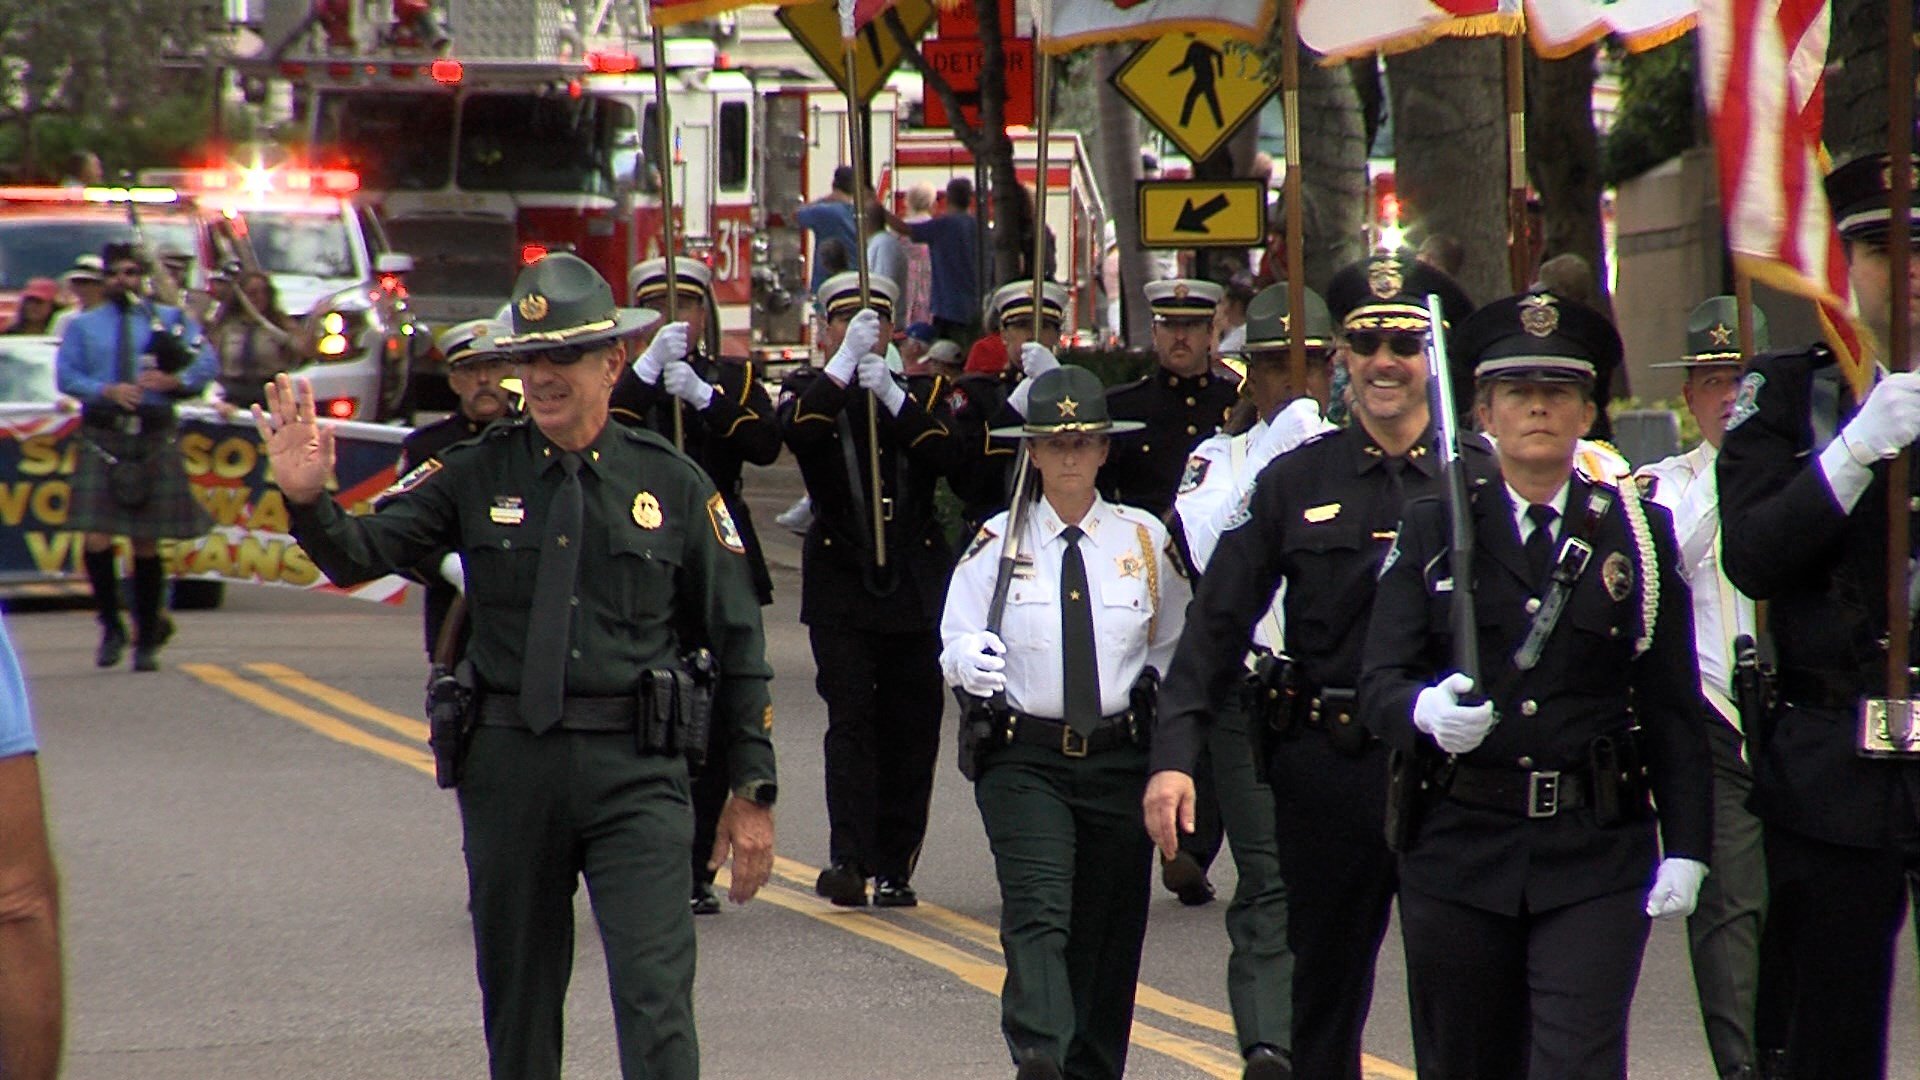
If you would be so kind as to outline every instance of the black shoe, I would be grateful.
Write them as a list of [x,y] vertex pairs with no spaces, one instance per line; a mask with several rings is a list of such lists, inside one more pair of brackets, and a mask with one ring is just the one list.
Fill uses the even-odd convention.
[[157,647],[136,646],[134,650],[133,670],[137,672],[156,672],[160,670],[160,665],[157,659]]
[[893,908],[917,907],[917,894],[907,880],[882,877],[877,877],[874,882],[872,901],[875,907]]
[[867,878],[856,866],[844,863],[836,863],[821,871],[817,879],[815,889],[817,894],[828,899],[836,906],[851,907],[863,907],[868,905]]
[[1164,887],[1177,896],[1182,904],[1189,906],[1199,906],[1210,903],[1216,896],[1205,872],[1194,857],[1183,850],[1173,858],[1162,862],[1162,880]]
[[1036,1056],[1027,1058],[1020,1063],[1016,1075],[1016,1080],[1062,1080],[1062,1074],[1058,1066],[1050,1059]]
[[1757,1073],[1761,1080],[1792,1080],[1792,1073],[1789,1067],[1786,1049],[1761,1049]]
[[128,642],[124,627],[117,622],[104,625],[100,642],[96,654],[95,662],[97,667],[110,668],[118,665],[124,657]]
[[175,634],[176,626],[170,615],[161,614],[158,619],[152,647],[156,651],[167,644]]
[[713,884],[701,882],[693,886],[690,903],[692,915],[711,915],[721,913],[721,903]]
[[1293,1075],[1289,1058],[1284,1051],[1267,1044],[1258,1044],[1246,1053],[1246,1063],[1241,1080],[1292,1080]]

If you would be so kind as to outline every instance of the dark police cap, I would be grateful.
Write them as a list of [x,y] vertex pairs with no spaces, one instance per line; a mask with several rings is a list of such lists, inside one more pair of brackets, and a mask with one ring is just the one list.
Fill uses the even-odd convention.
[[1076,365],[1062,365],[1037,377],[1032,384],[1024,424],[992,429],[991,436],[1005,438],[1041,438],[1064,433],[1117,433],[1139,430],[1145,425],[1137,421],[1114,421],[1109,416],[1104,385],[1092,371]]
[[1322,348],[1333,345],[1335,333],[1333,322],[1327,303],[1311,289],[1304,291],[1304,318],[1297,320],[1290,317],[1289,308],[1290,301],[1289,286],[1284,282],[1269,287],[1254,296],[1247,306],[1246,339],[1244,348],[1247,352],[1283,350],[1290,346],[1292,329],[1299,324],[1304,335],[1303,342],[1307,347]]
[[[1889,231],[1891,179],[1890,154],[1881,152],[1856,158],[1837,168],[1824,179],[1825,190],[1837,231],[1845,238],[1873,243],[1884,242]],[[1913,158],[1915,178],[1920,178],[1920,155]],[[1909,197],[1909,219],[1915,220],[1913,213],[1914,198]],[[1920,237],[1920,229],[1914,229],[1914,234]]]
[[1429,321],[1426,306],[1428,294],[1440,296],[1443,316],[1448,325],[1457,327],[1475,307],[1463,288],[1440,269],[1402,254],[1377,253],[1340,269],[1329,282],[1326,299],[1333,318],[1347,330],[1425,332]]
[[617,307],[609,284],[590,264],[570,253],[553,253],[540,259],[520,272],[509,302],[513,334],[495,342],[500,353],[521,354],[565,346],[586,346],[610,341],[638,332],[660,318],[652,310]]
[[1623,357],[1623,344],[1614,326],[1594,309],[1541,290],[1508,297],[1490,303],[1469,317],[1453,335],[1453,353],[1460,363],[1469,364],[1476,380],[1568,381],[1604,385]]

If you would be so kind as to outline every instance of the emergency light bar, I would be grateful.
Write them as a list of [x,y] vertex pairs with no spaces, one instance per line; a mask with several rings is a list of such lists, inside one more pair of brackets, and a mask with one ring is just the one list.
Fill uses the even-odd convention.
[[313,195],[343,197],[359,190],[358,173],[344,169],[266,168],[244,166],[180,170],[154,170],[143,173],[143,177],[164,180],[178,188],[184,188],[208,195],[230,194],[247,195]]
[[161,204],[177,202],[180,194],[172,187],[148,186],[125,188],[98,186],[83,187],[8,186],[0,188],[0,200],[22,202],[114,204],[122,203]]

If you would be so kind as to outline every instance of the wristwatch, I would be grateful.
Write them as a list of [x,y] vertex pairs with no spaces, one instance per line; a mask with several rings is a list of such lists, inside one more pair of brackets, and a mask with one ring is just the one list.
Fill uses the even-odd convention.
[[735,788],[733,792],[734,796],[763,808],[772,808],[776,802],[778,790],[776,782],[769,780],[753,780]]

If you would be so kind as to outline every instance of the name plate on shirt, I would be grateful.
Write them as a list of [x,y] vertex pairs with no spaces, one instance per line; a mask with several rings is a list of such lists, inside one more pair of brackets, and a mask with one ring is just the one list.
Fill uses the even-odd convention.
[[1855,749],[1860,756],[1874,758],[1920,758],[1920,700],[1910,699],[1867,698],[1862,701]]

